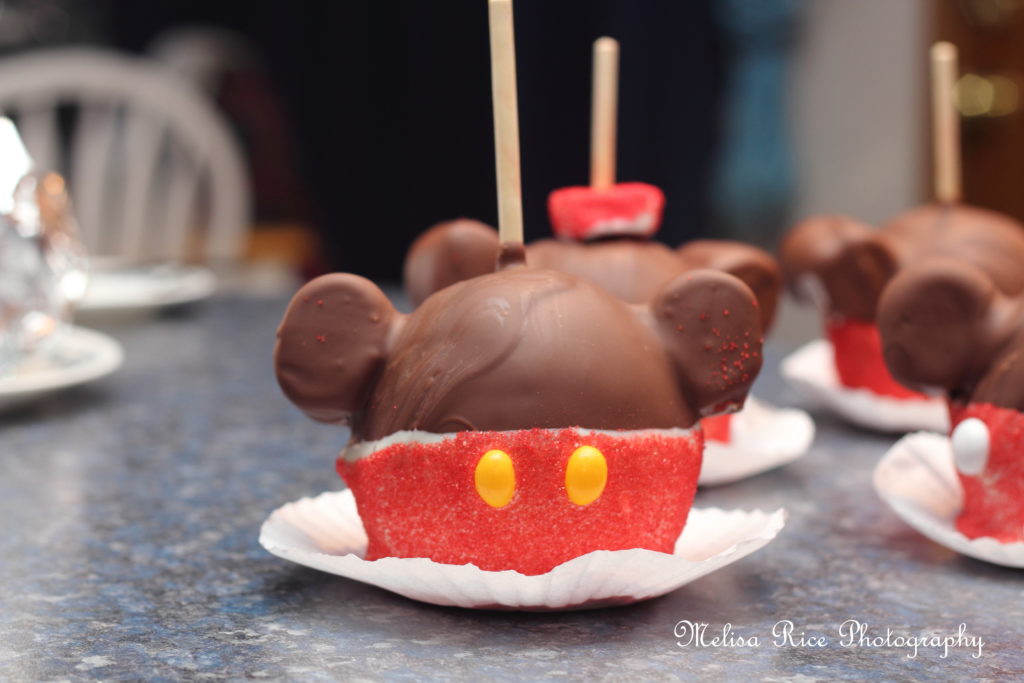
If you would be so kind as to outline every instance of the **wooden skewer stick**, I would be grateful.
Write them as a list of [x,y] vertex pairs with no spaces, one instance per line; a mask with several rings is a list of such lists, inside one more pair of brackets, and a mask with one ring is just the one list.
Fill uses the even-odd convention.
[[947,203],[958,202],[961,198],[961,180],[959,114],[955,106],[954,93],[958,70],[956,46],[948,42],[937,42],[931,47],[932,107],[933,129],[934,185],[935,198],[940,202]]
[[595,41],[593,47],[593,64],[590,178],[591,187],[598,190],[606,189],[614,185],[616,177],[617,89],[619,62],[619,44],[614,38],[602,37]]
[[489,16],[493,107],[494,115],[497,187],[499,216],[499,236],[502,245],[523,245],[523,236],[516,78],[512,4],[511,0],[489,0]]

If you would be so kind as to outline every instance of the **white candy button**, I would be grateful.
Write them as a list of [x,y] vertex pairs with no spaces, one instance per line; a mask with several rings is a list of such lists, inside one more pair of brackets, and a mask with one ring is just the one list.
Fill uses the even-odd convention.
[[951,438],[955,461],[958,470],[966,475],[977,475],[985,468],[988,459],[990,443],[989,431],[984,422],[977,418],[969,418],[959,423],[953,432]]

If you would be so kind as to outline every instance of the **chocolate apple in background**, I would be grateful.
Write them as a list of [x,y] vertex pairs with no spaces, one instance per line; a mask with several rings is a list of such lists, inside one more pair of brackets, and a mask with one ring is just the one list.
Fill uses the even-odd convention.
[[[599,285],[624,301],[644,304],[670,279],[693,268],[714,268],[737,276],[756,292],[761,310],[763,327],[767,330],[772,324],[781,285],[781,272],[773,257],[759,248],[735,242],[707,240],[686,244],[675,250],[651,240],[660,226],[665,197],[658,187],[640,182],[615,183],[618,42],[606,36],[594,42],[590,169],[590,185],[557,189],[550,194],[548,208],[553,230],[557,238],[536,241],[526,246],[529,265],[571,273]],[[437,224],[420,236],[408,250],[404,270],[405,289],[416,306],[432,293],[462,280],[492,272],[502,242],[494,229],[479,221],[464,218]]]
[[933,123],[936,201],[899,215],[877,230],[850,218],[836,215],[816,216],[805,220],[788,232],[779,251],[785,277],[798,298],[814,301],[823,310],[826,335],[832,346],[836,374],[843,387],[865,390],[878,397],[924,403],[930,400],[895,381],[884,364],[876,319],[878,302],[891,279],[899,270],[928,257],[949,255],[984,271],[1000,291],[1012,295],[1024,291],[1024,273],[1018,265],[1024,261],[1024,226],[1006,215],[960,204],[959,132],[952,91],[956,76],[956,50],[949,43],[939,43],[932,47]]
[[[563,271],[591,281],[626,302],[641,303],[648,301],[668,280],[696,268],[710,268],[731,274],[746,283],[756,294],[764,328],[768,329],[773,322],[782,283],[781,270],[771,255],[755,246],[723,240],[703,240],[687,243],[675,250],[657,242],[626,237],[606,237],[597,241],[538,240],[525,246],[529,266]],[[492,272],[500,249],[500,240],[496,230],[479,221],[464,218],[435,225],[417,239],[410,248],[405,261],[405,288],[412,301],[416,306],[434,292],[456,282]]]
[[[991,274],[949,254],[922,260],[902,270],[887,287],[879,303],[878,318],[886,362],[895,378],[913,388],[943,390],[950,401],[952,451],[965,496],[956,527],[969,538],[991,537],[1003,542],[1024,541],[1024,292],[1011,296],[1000,290]],[[1024,262],[1017,263],[1018,274],[1024,274]]]
[[837,373],[844,386],[867,389],[877,394],[897,398],[921,397],[893,380],[883,364],[875,318],[879,298],[896,271],[920,259],[938,255],[952,255],[988,273],[999,290],[1012,295],[1024,290],[1024,272],[1019,265],[1024,259],[1024,227],[1008,216],[955,203],[936,203],[901,214],[878,231],[844,216],[820,216],[805,220],[788,233],[779,251],[784,273],[798,297],[815,301],[824,309],[826,334],[834,347]]

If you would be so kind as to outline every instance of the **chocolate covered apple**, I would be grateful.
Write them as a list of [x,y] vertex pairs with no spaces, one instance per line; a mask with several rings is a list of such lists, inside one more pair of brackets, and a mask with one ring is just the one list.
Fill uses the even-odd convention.
[[930,204],[900,215],[878,230],[843,216],[819,216],[805,220],[789,232],[781,247],[781,260],[787,279],[801,298],[817,300],[824,310],[826,334],[834,349],[836,369],[843,386],[866,389],[879,395],[897,398],[913,398],[921,396],[896,383],[884,366],[875,318],[879,297],[897,270],[921,259],[943,255],[954,256],[988,273],[999,290],[1012,295],[1024,291],[1024,272],[1019,265],[1024,259],[1024,227],[1008,216],[956,203]]
[[[1009,297],[996,285],[994,276],[950,255],[926,260],[899,272],[882,296],[878,319],[884,345],[885,359],[894,376],[911,387],[943,390],[951,402],[952,448],[964,495],[963,505],[956,527],[969,538],[991,537],[1003,542],[1024,541],[1024,322],[1024,293]],[[1024,273],[1024,263],[1017,263],[1018,272]]]
[[999,290],[1012,296],[1024,290],[1024,273],[1018,265],[1024,260],[1024,226],[1008,216],[960,203],[959,134],[952,93],[956,75],[956,50],[946,42],[932,47],[934,108],[933,121],[935,168],[935,201],[899,215],[877,230],[846,216],[824,215],[806,219],[789,231],[779,250],[786,279],[798,297],[817,303],[824,313],[825,331],[839,384],[847,389],[859,390],[884,402],[876,404],[875,414],[902,410],[901,405],[910,405],[905,422],[921,419],[922,423],[904,427],[931,428],[933,415],[942,418],[941,406],[894,380],[883,361],[882,347],[876,320],[878,303],[892,278],[902,269],[933,256],[953,256],[987,274]]
[[702,416],[740,408],[761,364],[759,314],[751,291],[735,278],[712,270],[694,271],[671,280],[645,308],[632,307],[581,279],[563,273],[514,266],[449,287],[430,297],[411,315],[400,315],[375,285],[354,275],[329,275],[309,283],[294,298],[281,325],[275,357],[278,378],[287,396],[317,420],[351,424],[354,437],[337,465],[354,494],[370,541],[366,557],[426,557],[442,563],[472,563],[486,570],[514,569],[525,574],[543,573],[566,560],[591,551],[643,548],[670,553],[683,526],[697,485],[703,443],[697,420]]
[[739,409],[761,365],[761,324],[754,293],[740,281],[722,272],[701,269],[670,279],[642,306],[632,306],[574,275],[526,266],[522,237],[512,17],[510,0],[489,0],[501,245],[486,273],[430,294],[409,316],[398,313],[377,286],[353,274],[328,275],[307,284],[292,300],[279,330],[275,355],[276,375],[286,395],[314,419],[351,425],[352,437],[337,466],[352,491],[368,538],[366,558],[415,558],[537,575],[591,551],[641,548],[671,554],[685,523],[697,484],[703,446],[699,417]]

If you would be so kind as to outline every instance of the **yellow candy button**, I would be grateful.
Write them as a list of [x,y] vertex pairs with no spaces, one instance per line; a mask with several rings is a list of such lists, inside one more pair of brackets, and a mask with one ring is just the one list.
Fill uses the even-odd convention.
[[565,484],[567,493],[570,500],[577,505],[584,506],[591,503],[600,497],[606,485],[608,473],[606,459],[598,449],[592,446],[581,446],[574,451],[570,457],[566,467]]
[[481,498],[489,505],[496,508],[503,507],[509,503],[514,495],[516,482],[513,462],[508,454],[500,450],[491,450],[484,454],[478,462],[475,472],[475,483],[476,489]]

